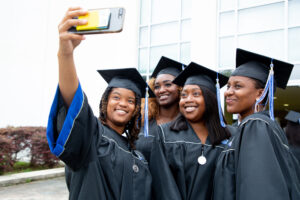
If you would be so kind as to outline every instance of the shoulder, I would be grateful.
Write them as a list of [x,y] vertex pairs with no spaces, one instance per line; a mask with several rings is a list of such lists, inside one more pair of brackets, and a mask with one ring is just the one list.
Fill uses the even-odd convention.
[[247,117],[240,123],[239,127],[248,125],[252,123],[263,123],[269,125],[273,123],[273,121],[269,118],[268,114],[267,116],[264,112],[258,112],[260,113],[255,113]]

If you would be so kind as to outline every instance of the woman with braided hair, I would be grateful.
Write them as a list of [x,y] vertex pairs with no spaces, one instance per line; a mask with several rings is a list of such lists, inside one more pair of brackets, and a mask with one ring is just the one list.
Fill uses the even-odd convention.
[[[100,115],[99,119],[94,115],[90,106],[87,98],[81,87],[76,71],[73,56],[74,49],[84,40],[84,36],[70,33],[66,31],[72,26],[84,24],[87,22],[74,17],[88,14],[80,8],[70,8],[59,26],[59,30],[60,42],[58,54],[59,68],[59,82],[55,97],[50,112],[47,129],[47,138],[51,152],[54,154],[66,164],[66,176],[68,188],[70,193],[69,199],[97,200],[130,200],[151,199],[151,188],[152,178],[148,168],[148,164],[141,153],[135,150],[134,143],[139,132],[140,126],[138,119],[140,116],[141,98],[145,96],[145,92],[148,87],[146,83],[135,68],[129,68],[105,70],[97,70],[103,78],[109,85],[104,93],[100,103]],[[149,88],[148,92],[150,97],[154,96],[153,92]]]

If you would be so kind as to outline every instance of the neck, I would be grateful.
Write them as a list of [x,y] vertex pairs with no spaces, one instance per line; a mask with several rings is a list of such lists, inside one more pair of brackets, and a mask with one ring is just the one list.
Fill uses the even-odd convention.
[[166,108],[167,107],[164,107],[160,106],[159,109],[159,114],[156,118],[157,124],[160,124],[169,122],[175,119],[177,116],[179,112],[179,109],[178,104],[175,104],[171,106]]
[[109,121],[107,121],[107,124],[108,126],[119,134],[122,135],[124,131],[125,127],[124,125],[120,126],[112,123]]
[[201,141],[202,144],[205,144],[206,142],[206,140],[208,136],[208,130],[206,126],[204,121],[203,120],[200,122],[189,122],[189,123],[198,137]]
[[[254,107],[253,109],[239,113],[239,119],[238,117],[239,121],[241,121],[247,117],[248,116],[255,113]],[[260,112],[264,110],[264,107],[262,105],[258,105],[257,108],[257,112]]]

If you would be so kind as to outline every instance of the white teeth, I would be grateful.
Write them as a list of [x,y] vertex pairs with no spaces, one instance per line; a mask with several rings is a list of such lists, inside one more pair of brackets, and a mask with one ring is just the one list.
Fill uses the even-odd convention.
[[161,98],[159,99],[164,99],[169,97],[167,95],[163,95],[159,97]]
[[121,114],[125,114],[126,112],[123,110],[116,110],[117,112]]
[[195,108],[197,107],[185,107],[185,109],[187,112],[191,112],[197,109]]

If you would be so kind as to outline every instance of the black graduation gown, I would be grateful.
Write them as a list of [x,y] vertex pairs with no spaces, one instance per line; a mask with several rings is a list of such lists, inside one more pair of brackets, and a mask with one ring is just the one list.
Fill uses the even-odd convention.
[[[170,130],[170,123],[159,125],[159,132],[164,153],[166,159],[176,183],[178,189],[183,200],[194,200],[196,199],[207,200],[212,198],[213,178],[215,169],[216,161],[220,153],[225,148],[222,144],[214,147],[210,144],[209,137],[203,145],[190,125],[188,123],[188,128],[189,129],[177,132]],[[206,164],[202,165],[198,164],[198,158],[203,154],[207,160]]]
[[225,143],[225,147],[224,149],[220,154],[217,160],[216,168],[214,177],[213,198],[215,200],[235,200],[236,189],[235,172],[235,151],[233,143],[235,139],[235,137],[234,137],[237,133],[237,124],[232,126],[228,125],[227,126],[227,127],[231,134],[232,135],[230,139],[222,141],[224,145]]
[[[267,200],[265,199],[279,200],[300,199],[299,164],[289,148],[287,139],[284,132],[277,123],[271,120],[266,112],[261,112],[250,115],[243,120],[238,127],[238,131],[232,143],[232,147],[234,150],[234,163],[235,189],[235,195],[229,195],[239,200]],[[228,159],[224,155],[219,162],[222,163],[229,163],[232,158]],[[233,185],[224,185],[224,190],[231,191]],[[228,172],[224,177],[231,177]],[[231,181],[228,178],[227,183]],[[229,199],[227,198],[219,198],[222,199]]]
[[[294,146],[291,145],[290,147],[292,152],[293,152],[294,155],[297,159],[300,164],[300,146],[292,145]],[[299,168],[298,170],[300,170],[300,165]]]
[[[116,199],[129,200],[151,199],[151,184],[152,178],[146,162],[141,153],[129,150],[127,139],[121,136],[110,128],[104,125],[95,117],[79,84],[79,86],[65,117],[62,117],[64,108],[59,104],[60,93],[58,88],[50,113],[47,130],[47,138],[51,151],[67,165],[67,177],[67,181],[70,194],[68,199],[75,199],[112,200]],[[59,135],[56,129],[60,130]]]
[[158,133],[158,126],[156,120],[152,119],[149,123],[149,133],[146,138],[143,131],[139,134],[139,138],[136,143],[137,150],[141,151],[145,157],[149,164],[149,168],[152,176],[152,195],[154,199],[159,200],[180,200],[181,196],[178,189],[172,173],[171,172],[164,153],[162,149],[161,140]]
[[143,154],[147,161],[149,161],[152,148],[153,143],[158,136],[158,132],[157,130],[158,126],[155,119],[153,119],[149,121],[148,130],[149,133],[147,137],[144,135],[143,126],[141,129],[138,140],[136,142],[136,149],[140,151]]

